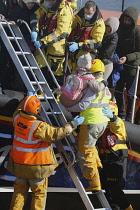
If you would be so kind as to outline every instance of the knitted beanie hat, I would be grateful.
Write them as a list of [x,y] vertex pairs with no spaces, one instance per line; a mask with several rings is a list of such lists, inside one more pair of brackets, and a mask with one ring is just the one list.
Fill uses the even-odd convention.
[[85,54],[79,57],[77,63],[77,64],[79,68],[90,69],[91,68],[91,64],[92,58],[90,54],[88,53],[89,54]]
[[109,18],[105,21],[105,25],[111,26],[109,27],[112,29],[110,34],[109,35],[114,33],[118,30],[119,24],[119,19],[115,17],[111,17]]
[[39,3],[41,1],[39,0],[23,0],[23,1],[25,4],[33,2],[35,3]]

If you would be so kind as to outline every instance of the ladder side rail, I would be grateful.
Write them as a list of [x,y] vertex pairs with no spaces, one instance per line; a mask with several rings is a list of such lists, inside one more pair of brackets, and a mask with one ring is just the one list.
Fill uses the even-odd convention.
[[86,193],[84,188],[80,180],[79,179],[75,170],[74,167],[71,167],[67,169],[69,173],[70,174],[73,181],[75,185],[77,190],[78,190],[80,196],[83,201],[84,205],[85,205],[87,210],[94,210],[95,208],[94,209],[93,205],[90,200],[87,194]]
[[[6,47],[9,52],[10,55],[13,60],[18,60],[18,62],[15,62],[16,67],[18,71],[21,76],[22,80],[23,78],[24,83],[26,86],[28,90],[35,90],[33,85],[31,84],[27,74],[24,70],[24,74],[21,75],[21,73],[23,69],[21,62],[19,58],[15,53],[15,51],[9,40],[6,35],[6,33],[4,29],[0,23],[1,33],[1,37],[2,39],[5,44]],[[48,117],[48,115],[46,115],[48,121],[51,122]],[[10,49],[8,45],[11,45],[11,51]],[[6,37],[6,41],[4,42],[4,40]]]
[[108,209],[112,209],[111,208],[103,192],[99,192],[98,194],[97,192],[97,196],[100,202],[103,207],[107,207]]
[[[39,88],[41,91],[41,87],[36,77],[34,73],[28,60],[26,56],[27,56],[29,55],[25,55],[23,49],[23,46],[25,46],[24,48],[25,48],[24,50],[30,53],[30,54],[32,58],[32,59],[34,58],[24,38],[18,26],[16,25],[12,25],[12,24],[7,22],[8,26],[9,29],[14,38],[16,43],[19,48],[21,53],[22,53],[22,55],[24,58],[28,66],[30,71],[32,74],[32,75],[37,83],[38,83]],[[34,60],[36,62],[32,64],[35,65],[36,65],[38,69],[38,72],[39,70],[42,77],[43,81],[45,81],[47,86],[48,86],[48,90],[49,88],[49,87],[42,72],[41,71],[36,61],[35,60],[35,58]],[[24,44],[22,47],[22,44],[20,47],[21,41],[20,39],[20,44],[16,38],[16,35],[19,36],[19,33],[21,37],[22,35],[22,40],[24,40]],[[14,32],[13,31],[12,29],[14,29]],[[16,29],[16,33],[13,33],[15,32]]]
[[[28,48],[28,52],[31,54],[32,54],[28,46],[27,45],[25,40],[24,39],[24,37],[23,37],[21,32],[20,31],[19,27],[16,25],[12,25],[11,23],[7,22],[7,25],[10,31],[13,36],[16,43],[19,48],[20,52],[21,52],[23,57],[26,62],[28,67],[29,67],[30,71],[32,72],[31,66],[25,54],[24,53],[23,49],[22,48],[22,47],[19,42],[16,38],[16,35],[14,33],[15,29],[17,29],[17,27],[20,33],[20,37],[21,35],[24,41],[24,44],[26,47],[26,51]],[[33,73],[32,75],[34,76]],[[19,37],[19,34],[18,35]]]
[[[9,52],[10,55],[13,60],[18,60],[18,62],[15,62],[15,65],[18,71],[19,72],[23,70],[22,64],[19,58],[15,53],[15,51],[9,40],[6,35],[5,31],[3,29],[1,24],[0,23],[1,34],[1,38],[3,41],[6,47]],[[22,78],[26,84],[27,89],[29,90],[33,89],[34,91],[34,88],[32,84],[30,84],[30,79],[29,81],[28,76],[26,72],[25,71],[23,76],[22,74]],[[11,48],[9,48],[9,45],[11,45]],[[5,40],[6,37],[6,42]]]

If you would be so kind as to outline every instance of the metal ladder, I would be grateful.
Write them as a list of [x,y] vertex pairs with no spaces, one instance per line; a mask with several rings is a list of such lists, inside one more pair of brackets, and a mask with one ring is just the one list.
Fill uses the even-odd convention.
[[[50,88],[38,65],[25,40],[18,26],[17,25],[13,25],[5,20],[0,22],[0,34],[1,38],[7,49],[20,75],[28,91],[29,90],[34,90],[36,91],[40,90],[41,94],[39,97],[36,92],[36,95],[40,100],[41,102],[41,114],[51,126],[52,124],[52,116],[53,118],[53,125],[60,127],[64,126],[67,122],[65,117],[59,105],[54,96],[54,93],[59,89],[59,85],[45,58],[41,50],[39,50],[51,74],[52,79],[54,80],[57,87],[57,89],[53,92]],[[74,168],[75,158],[74,150],[72,145],[75,141],[75,138],[72,133],[70,136],[66,138],[55,143],[57,148],[72,179],[87,210],[96,210],[90,200],[87,193],[84,188]],[[112,210],[103,192],[99,191],[97,195],[103,208],[98,208],[98,210]],[[71,156],[70,158],[64,148],[64,145],[66,145],[70,148]],[[28,72],[30,72],[34,80],[30,80],[29,75],[28,77]],[[26,65],[22,65],[23,58]],[[22,61],[21,59],[22,56]]]

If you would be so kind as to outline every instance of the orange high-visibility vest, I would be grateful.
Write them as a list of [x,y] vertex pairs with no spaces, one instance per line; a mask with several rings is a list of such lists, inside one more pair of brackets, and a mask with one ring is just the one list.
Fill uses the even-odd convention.
[[47,142],[43,141],[40,139],[34,137],[34,133],[41,121],[32,119],[28,119],[23,117],[19,115],[17,115],[14,120],[15,120],[14,125],[14,137],[12,149],[11,148],[10,155],[11,157],[15,163],[29,165],[39,165],[52,164],[52,161],[50,153],[50,149]]

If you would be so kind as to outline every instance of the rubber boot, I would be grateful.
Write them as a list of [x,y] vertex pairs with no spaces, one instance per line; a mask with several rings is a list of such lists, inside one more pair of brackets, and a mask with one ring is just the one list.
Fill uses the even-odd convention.
[[132,206],[130,205],[129,207],[124,210],[133,210]]

